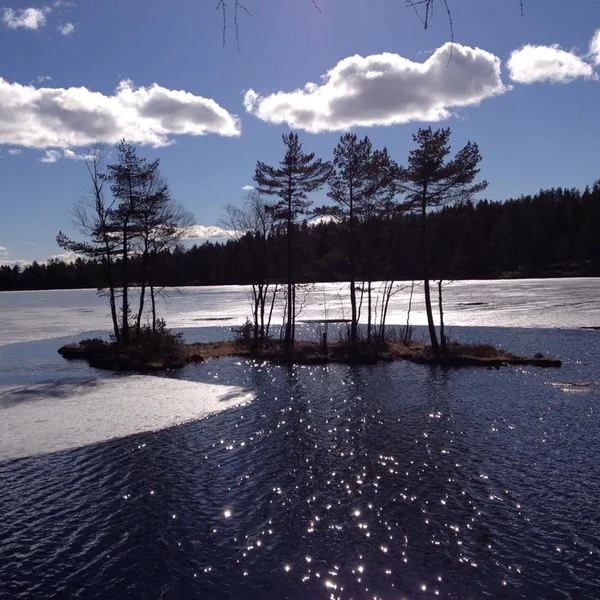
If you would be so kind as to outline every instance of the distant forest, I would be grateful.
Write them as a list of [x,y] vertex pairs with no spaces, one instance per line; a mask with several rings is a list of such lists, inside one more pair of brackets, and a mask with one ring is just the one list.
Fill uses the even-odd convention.
[[[429,215],[431,277],[436,280],[441,273],[445,279],[481,279],[535,277],[600,276],[600,179],[583,191],[559,188],[541,191],[535,195],[499,202],[485,200],[445,207]],[[374,269],[375,279],[421,280],[420,227],[417,214],[398,214],[385,219],[377,218],[362,224],[357,237],[358,272]],[[162,286],[251,284],[251,257],[242,238],[221,243],[209,242],[187,248],[180,246],[161,255],[156,270],[156,284]],[[311,224],[305,221],[297,227],[295,239],[298,262],[298,281],[314,282],[348,280],[348,263],[342,251],[347,233],[343,223],[327,222]],[[98,262],[79,258],[73,264],[51,259],[46,263],[33,263],[24,268],[0,266],[0,290],[68,289],[73,288],[101,288],[105,286],[103,266]],[[284,279],[284,232],[276,233],[268,238],[273,274]],[[360,256],[368,257],[369,265],[360,262]],[[362,254],[361,247],[374,249]],[[135,271],[135,258],[131,267]]]

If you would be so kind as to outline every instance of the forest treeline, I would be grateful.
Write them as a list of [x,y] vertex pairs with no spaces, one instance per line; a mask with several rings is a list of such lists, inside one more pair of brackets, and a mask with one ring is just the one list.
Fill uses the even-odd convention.
[[[429,215],[431,278],[472,279],[531,277],[600,276],[600,180],[593,185],[582,190],[557,188],[502,202],[484,200],[445,207]],[[242,238],[185,247],[181,245],[161,254],[155,268],[156,286],[252,284],[251,257]],[[377,279],[409,280],[422,278],[418,214],[400,214],[383,219],[377,218],[359,226],[356,237],[357,270],[368,267],[360,257],[368,255],[360,249],[373,243],[373,256],[369,261]],[[296,227],[295,243],[298,256],[298,281],[342,281],[348,279],[348,265],[343,251],[346,229],[335,222],[312,223],[304,221]],[[45,263],[33,263],[24,267],[0,266],[0,290],[95,288],[106,287],[105,270],[97,261],[80,258],[71,263],[53,259]],[[284,278],[284,231],[270,237],[267,243],[272,244],[273,272]],[[132,276],[143,267],[140,258],[131,257]]]

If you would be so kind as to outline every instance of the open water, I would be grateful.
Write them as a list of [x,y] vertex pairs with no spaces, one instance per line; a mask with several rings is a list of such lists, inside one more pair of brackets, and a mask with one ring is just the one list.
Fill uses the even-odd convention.
[[[112,375],[64,360],[55,352],[59,345],[108,330],[106,303],[91,290],[0,294],[0,598],[600,598],[600,360],[600,331],[581,328],[600,326],[600,280],[576,279],[453,283],[445,289],[446,318],[452,338],[493,342],[518,353],[549,353],[564,360],[561,368],[446,369],[403,363],[354,367],[335,365],[313,367],[273,366],[234,358],[209,361],[164,376]],[[240,288],[192,288],[170,294],[166,309],[167,323],[183,331],[187,340],[222,339],[249,314],[247,291]],[[322,330],[317,319],[347,317],[341,286],[329,284],[307,291],[303,336]],[[390,323],[405,324],[409,288],[395,294],[390,311]],[[423,336],[422,290],[416,288],[411,319],[416,337]],[[330,340],[338,333],[331,324]]]

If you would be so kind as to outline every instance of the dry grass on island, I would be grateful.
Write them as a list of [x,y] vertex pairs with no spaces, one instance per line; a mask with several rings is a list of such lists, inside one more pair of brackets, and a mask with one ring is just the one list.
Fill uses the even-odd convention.
[[85,359],[93,367],[116,371],[152,372],[180,368],[188,364],[229,356],[235,356],[278,363],[307,364],[343,363],[348,364],[373,364],[406,359],[414,363],[455,367],[468,366],[498,367],[505,365],[528,365],[542,367],[559,367],[562,363],[559,359],[538,354],[532,357],[518,356],[487,343],[479,344],[461,344],[457,342],[449,342],[441,359],[435,357],[429,345],[412,340],[369,343],[361,341],[355,344],[342,340],[331,343],[308,341],[296,341],[294,347],[288,351],[282,342],[268,339],[256,344],[251,338],[240,337],[233,341],[226,341],[186,344],[180,334],[174,334],[163,328],[159,331],[142,330],[141,335],[126,347],[99,339],[88,339],[76,344],[68,344],[57,350],[65,359]]
[[186,344],[187,362],[200,362],[207,359],[228,356],[238,356],[278,363],[313,364],[341,363],[354,364],[371,364],[401,360],[406,360],[420,364],[440,364],[446,366],[474,366],[495,367],[505,365],[528,365],[542,367],[558,367],[562,365],[559,359],[538,354],[533,357],[519,356],[495,347],[490,344],[461,344],[457,342],[449,342],[447,355],[440,362],[435,359],[429,346],[421,342],[409,341],[393,341],[377,345],[358,344],[356,348],[345,342],[333,342],[324,347],[321,343],[308,341],[297,341],[291,353],[286,353],[284,346],[278,342],[271,342],[255,347],[235,341],[223,342]]

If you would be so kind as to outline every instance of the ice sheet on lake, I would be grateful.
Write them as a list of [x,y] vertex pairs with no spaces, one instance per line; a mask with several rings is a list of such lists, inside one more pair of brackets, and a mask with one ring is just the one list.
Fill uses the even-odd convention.
[[[512,327],[531,328],[576,328],[600,325],[600,313],[597,302],[600,291],[600,278],[502,280],[449,282],[444,284],[444,311],[446,326]],[[109,332],[111,327],[107,299],[98,296],[94,290],[54,290],[50,291],[0,292],[0,345],[76,335],[96,335],[97,331]],[[248,286],[214,286],[169,289],[159,303],[159,314],[165,318],[169,327],[180,329],[207,328],[225,329],[242,324],[251,313],[250,290]],[[303,308],[297,322],[348,318],[350,311],[347,283],[322,283],[301,287],[298,292]],[[406,324],[412,282],[397,282],[390,301],[387,322],[392,325]],[[427,321],[423,299],[423,286],[417,282],[414,289],[410,321],[412,325],[425,325]],[[273,314],[274,331],[281,323],[284,297],[281,293]],[[376,322],[381,309],[380,283],[373,282]],[[434,311],[437,323],[437,289],[434,284]],[[366,322],[366,310],[362,310],[362,321]],[[220,330],[218,340],[225,336]]]
[[132,375],[118,377],[72,381],[59,381],[22,386],[14,385],[0,385],[0,461],[53,452],[77,447],[145,431],[150,431],[201,418],[234,406],[252,401],[254,397],[250,391],[241,387],[208,384],[150,376]]

